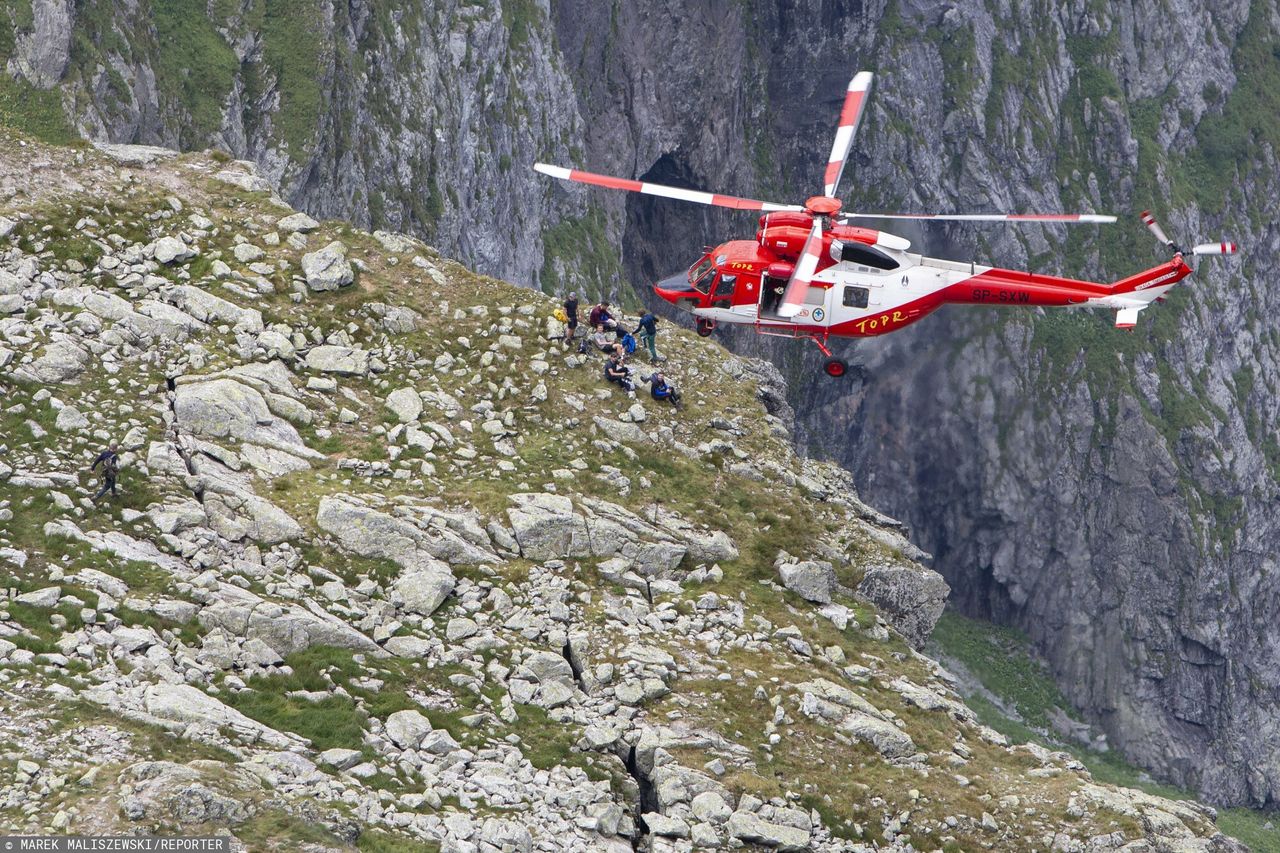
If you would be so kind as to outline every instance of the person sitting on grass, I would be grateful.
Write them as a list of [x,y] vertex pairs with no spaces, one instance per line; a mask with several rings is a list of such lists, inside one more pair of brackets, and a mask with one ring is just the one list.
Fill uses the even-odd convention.
[[607,381],[621,386],[626,392],[633,392],[636,386],[631,378],[631,369],[626,366],[619,352],[613,352],[604,363],[604,375]]
[[610,310],[610,303],[606,301],[602,301],[592,308],[589,316],[589,320],[592,327],[602,326],[606,329],[612,331],[616,330],[618,323],[613,317]]
[[611,337],[605,329],[604,325],[601,324],[596,326],[596,331],[591,337],[592,344],[599,350],[607,354],[616,353],[620,356],[625,355],[623,344],[619,341]]
[[681,404],[681,395],[674,385],[669,382],[660,371],[656,371],[643,381],[650,384],[651,397],[657,401],[669,401],[675,408],[679,409]]

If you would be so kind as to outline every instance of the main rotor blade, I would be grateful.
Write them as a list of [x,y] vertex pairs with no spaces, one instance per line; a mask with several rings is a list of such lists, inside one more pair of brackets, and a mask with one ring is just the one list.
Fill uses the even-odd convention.
[[604,175],[536,162],[533,168],[541,173],[558,179],[690,202],[742,210],[785,211],[803,211],[803,206],[779,204],[752,199],[679,188]]
[[904,214],[866,213],[844,213],[840,215],[842,220],[866,219],[915,220],[940,221],[1003,222],[1036,222],[1070,224],[1095,224],[1114,223],[1117,217],[1110,215],[1087,214]]
[[873,78],[872,73],[863,71],[856,74],[849,83],[832,150],[824,175],[824,196],[834,197],[863,112],[867,101]]
[[788,319],[792,318],[802,309],[808,288],[816,271],[822,244],[822,223],[815,219],[800,256],[786,287],[777,313],[783,318]]

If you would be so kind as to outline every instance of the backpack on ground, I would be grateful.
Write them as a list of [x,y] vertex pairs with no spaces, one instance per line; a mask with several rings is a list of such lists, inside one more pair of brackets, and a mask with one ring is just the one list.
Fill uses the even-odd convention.
[[626,353],[630,354],[634,353],[637,347],[637,343],[635,338],[631,333],[627,333],[622,336],[621,342]]

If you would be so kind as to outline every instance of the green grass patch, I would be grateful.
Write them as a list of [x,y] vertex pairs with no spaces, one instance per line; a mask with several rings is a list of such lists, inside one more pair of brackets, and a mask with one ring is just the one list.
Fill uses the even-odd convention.
[[208,16],[204,0],[151,0],[152,19],[155,27],[158,53],[155,69],[159,88],[169,100],[170,109],[180,107],[190,116],[190,124],[182,127],[179,144],[186,149],[203,147],[222,126],[226,101],[233,85],[239,64],[232,49],[221,36]]
[[83,145],[82,140],[66,116],[61,103],[61,93],[60,89],[41,90],[22,80],[0,73],[0,126],[11,128],[48,144],[62,146]]
[[1280,829],[1275,825],[1279,818],[1274,812],[1262,812],[1244,808],[1219,810],[1217,824],[1222,831],[1242,842],[1254,853],[1280,853]]
[[278,111],[273,117],[275,136],[287,145],[289,155],[294,162],[302,162],[317,134],[324,101],[322,88],[325,57],[330,48],[324,41],[321,6],[312,0],[260,0],[261,30],[264,60],[275,76],[280,99]]
[[1030,640],[1018,630],[970,619],[948,610],[939,620],[933,631],[933,641],[946,655],[958,659],[994,693],[1009,702],[1030,725],[1044,729],[1049,729],[1049,712],[1054,706],[1072,714],[1071,707],[1056,685],[1047,670],[1032,653]]

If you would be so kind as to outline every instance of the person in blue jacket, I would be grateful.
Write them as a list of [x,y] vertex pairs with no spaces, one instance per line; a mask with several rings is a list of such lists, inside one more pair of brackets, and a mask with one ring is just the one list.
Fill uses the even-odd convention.
[[659,319],[651,312],[646,312],[641,318],[635,331],[640,343],[648,349],[650,356],[651,363],[656,364],[663,359],[659,355],[656,350],[656,326]]
[[679,409],[681,402],[681,396],[677,389],[663,375],[660,371],[656,371],[648,377],[644,381],[650,384],[650,392],[653,399],[659,401],[667,401]]

